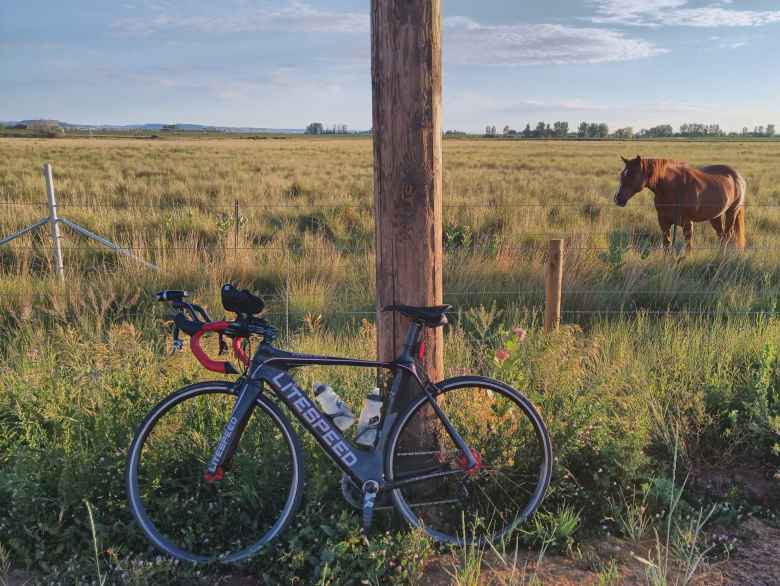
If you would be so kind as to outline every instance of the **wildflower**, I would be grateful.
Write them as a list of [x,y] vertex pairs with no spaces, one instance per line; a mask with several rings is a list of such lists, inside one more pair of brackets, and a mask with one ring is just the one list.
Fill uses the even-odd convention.
[[519,342],[523,342],[527,335],[527,332],[522,328],[518,326],[513,329],[513,331]]
[[501,348],[500,350],[496,351],[495,358],[500,362],[502,362],[509,358],[509,351],[505,348]]

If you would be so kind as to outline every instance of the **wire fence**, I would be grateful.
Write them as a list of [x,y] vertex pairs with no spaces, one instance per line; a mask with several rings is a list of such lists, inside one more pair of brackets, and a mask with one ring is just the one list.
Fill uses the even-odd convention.
[[[443,209],[493,209],[497,207],[504,208],[585,208],[589,206],[599,206],[601,210],[615,206],[611,201],[594,201],[589,198],[580,202],[573,202],[569,200],[528,201],[491,203],[453,203],[443,204]],[[95,209],[155,209],[166,211],[188,208],[206,210],[231,212],[234,208],[229,204],[213,204],[205,202],[198,202],[194,204],[170,203],[149,204],[84,202],[85,203],[58,203],[58,208],[97,210]],[[373,210],[373,201],[359,202],[343,201],[298,203],[251,203],[241,202],[240,207],[244,209],[304,209],[309,210],[315,208],[352,208]],[[18,201],[6,200],[0,202],[0,206],[11,207],[20,207],[47,208],[46,202]],[[631,201],[630,208],[654,209],[679,206],[675,203],[652,203],[641,201]],[[743,207],[748,208],[780,208],[780,202],[746,202]]]
[[[289,334],[289,325],[298,305],[289,287],[297,263],[309,253],[352,255],[374,255],[374,247],[370,243],[345,245],[336,242],[315,246],[297,243],[246,244],[260,238],[273,240],[275,235],[260,235],[240,212],[247,210],[265,210],[282,209],[304,210],[360,208],[371,212],[373,204],[337,201],[310,203],[242,203],[236,200],[233,205],[177,202],[169,204],[60,203],[56,206],[61,210],[115,211],[119,213],[131,210],[157,210],[164,212],[187,210],[219,212],[224,227],[209,234],[208,242],[149,244],[119,244],[119,248],[134,254],[145,254],[150,261],[170,253],[190,252],[196,255],[223,255],[225,259],[246,254],[279,254],[284,258],[283,282],[263,295],[270,301],[280,303],[285,311],[269,314],[284,318]],[[728,315],[751,316],[777,316],[772,300],[780,293],[776,285],[741,282],[718,287],[691,288],[687,285],[654,289],[629,286],[604,286],[600,283],[573,284],[564,278],[562,314],[570,320],[587,319],[600,316],[669,315],[708,316]],[[600,255],[606,252],[621,255],[638,251],[647,254],[660,247],[660,230],[651,235],[646,228],[616,226],[609,230],[555,230],[522,232],[518,242],[484,244],[477,242],[464,247],[462,242],[451,243],[450,252],[486,256],[493,255],[505,257],[515,253],[521,258],[530,254],[545,256],[547,241],[552,238],[564,238],[566,253],[590,252]],[[444,299],[454,304],[525,304],[537,309],[543,305],[546,291],[542,286],[472,288],[447,287]],[[520,201],[509,203],[453,203],[444,205],[444,209],[536,209],[575,208],[619,211],[606,202],[550,200],[546,202]],[[0,246],[0,260],[5,267],[10,257],[23,253],[46,256],[50,245],[45,237],[34,242]],[[762,307],[730,307],[720,302],[730,286],[737,287],[741,295],[750,289]],[[370,308],[362,307],[353,310],[327,310],[327,316],[371,318],[377,313]],[[47,203],[0,200],[0,209],[45,208]],[[95,245],[66,244],[60,248],[65,253],[94,253],[102,250]],[[778,251],[779,243],[752,245],[746,253]],[[693,251],[722,252],[723,246],[706,242],[692,247]],[[745,207],[780,208],[780,203],[757,203]],[[722,255],[713,255],[712,265],[722,262]],[[653,204],[638,204],[633,207],[654,208]],[[588,298],[594,299],[594,307],[587,307]],[[178,234],[179,240],[186,240],[187,235]],[[575,307],[566,307],[573,300]]]

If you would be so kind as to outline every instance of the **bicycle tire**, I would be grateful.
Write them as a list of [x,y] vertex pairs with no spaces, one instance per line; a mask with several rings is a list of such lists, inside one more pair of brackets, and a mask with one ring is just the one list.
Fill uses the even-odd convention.
[[[166,397],[153,408],[139,427],[129,450],[126,469],[126,483],[131,512],[146,536],[158,549],[176,559],[196,563],[214,562],[235,563],[255,555],[287,527],[300,506],[304,482],[304,461],[300,440],[287,419],[271,400],[260,394],[230,468],[221,482],[207,482],[204,476],[206,464],[219,440],[237,395],[234,385],[227,381],[210,381],[187,386]],[[237,532],[253,524],[260,527],[261,534],[244,539]],[[283,446],[287,446],[290,461],[289,478],[285,474]],[[282,504],[280,514],[267,513],[266,508],[272,511],[277,502]],[[271,463],[256,462],[257,456],[277,459]],[[268,482],[274,490],[259,487],[257,482]],[[254,435],[262,436],[262,443]]]
[[[466,471],[466,461],[428,405],[425,394],[415,398],[402,413],[392,431],[386,448],[386,477],[391,482],[415,462],[418,471],[434,468],[452,470],[454,475],[391,490],[393,504],[402,517],[413,527],[421,528],[435,541],[459,545],[499,540],[509,535],[535,512],[541,503],[552,476],[552,447],[548,432],[537,410],[529,400],[513,388],[499,381],[479,376],[465,376],[449,379],[437,384],[438,391],[435,396],[451,423],[479,455],[481,466],[477,471]],[[422,439],[408,427],[416,416],[423,417],[427,425],[436,426],[426,430],[426,439]],[[474,503],[480,491],[496,510],[489,516]],[[496,462],[503,452],[509,467],[499,471]],[[509,491],[498,482],[500,473],[513,483]],[[521,445],[522,439],[536,437],[537,446]],[[518,503],[521,488],[528,493],[527,501]],[[513,501],[501,512],[496,502]],[[483,396],[469,392],[474,389],[487,391]],[[517,408],[508,415],[510,407]]]

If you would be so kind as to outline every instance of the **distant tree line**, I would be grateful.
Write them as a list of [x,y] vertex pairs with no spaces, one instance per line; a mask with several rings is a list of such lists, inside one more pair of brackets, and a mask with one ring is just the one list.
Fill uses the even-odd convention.
[[674,132],[674,128],[670,125],[660,125],[647,129],[643,129],[638,132],[637,137],[642,138],[660,138],[673,137],[675,133]]
[[335,124],[331,127],[327,128],[320,122],[313,122],[308,125],[305,130],[305,134],[318,135],[341,135],[350,134],[347,124]]
[[[756,126],[751,132],[746,126],[741,133],[724,131],[718,124],[686,123],[681,125],[677,132],[672,125],[664,124],[636,131],[631,126],[616,129],[611,133],[608,125],[603,122],[581,122],[576,131],[570,132],[569,123],[564,121],[560,121],[550,124],[540,120],[533,129],[529,123],[522,131],[515,130],[508,125],[504,126],[503,131],[499,134],[496,126],[490,125],[486,126],[483,136],[487,138],[495,138],[499,136],[507,138],[581,138],[596,139],[611,138],[622,139],[645,138],[670,138],[677,137],[688,138],[711,137],[743,137],[771,138],[776,136],[776,128],[773,123],[766,126]],[[459,131],[448,131],[444,134],[450,136],[466,134]]]
[[[605,122],[581,122],[575,130],[571,130],[568,121],[558,121],[551,123],[540,121],[533,128],[529,122],[523,130],[515,130],[506,124],[500,133],[496,125],[487,125],[483,134],[484,138],[521,138],[530,139],[563,138],[603,139],[665,138],[744,137],[771,138],[776,136],[776,125],[757,126],[751,131],[746,126],[741,133],[724,131],[718,124],[686,123],[681,125],[677,131],[671,124],[663,124],[637,131],[631,126],[620,128],[610,132],[610,127]],[[353,134],[346,124],[335,124],[328,128],[322,122],[312,122],[305,128],[305,133],[311,135],[338,135]],[[444,134],[450,137],[465,136],[469,133],[458,130],[447,130]]]
[[578,128],[577,136],[580,138],[607,138],[609,135],[609,126],[605,123],[585,122],[581,122]]
[[742,136],[761,137],[768,137],[770,138],[776,136],[776,128],[774,124],[768,124],[766,127],[762,126],[755,126],[753,132],[749,131],[748,127],[744,127],[741,134]]
[[[520,131],[513,129],[507,125],[503,129],[502,136],[507,137],[538,138],[563,138],[569,136],[569,123],[564,121],[559,121],[552,124],[539,121],[534,129],[531,128],[530,124],[527,124],[524,130]],[[487,126],[484,137],[497,137],[498,134],[496,126]]]
[[676,137],[693,138],[716,137],[735,137],[740,136],[762,138],[773,138],[776,134],[776,128],[774,124],[770,124],[766,126],[756,126],[752,132],[745,126],[741,133],[724,131],[718,124],[687,123],[681,125],[676,133],[671,125],[661,125],[639,131],[635,136],[638,138],[661,138]]

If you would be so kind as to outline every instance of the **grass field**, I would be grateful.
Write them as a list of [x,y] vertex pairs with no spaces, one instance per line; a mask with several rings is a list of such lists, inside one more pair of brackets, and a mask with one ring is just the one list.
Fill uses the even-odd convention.
[[[640,541],[651,536],[654,523],[664,535],[673,489],[674,451],[679,452],[676,485],[692,474],[671,525],[678,566],[713,545],[708,556],[723,556],[735,546],[715,536],[741,536],[740,523],[749,513],[773,524],[780,510],[777,472],[780,459],[780,322],[775,315],[780,275],[780,142],[585,142],[446,140],[444,144],[445,299],[457,307],[447,337],[447,374],[476,370],[508,381],[533,398],[548,421],[556,450],[555,478],[543,512],[520,536],[524,545],[576,555],[580,543],[614,534]],[[290,328],[285,343],[298,350],[371,357],[375,348],[371,145],[369,139],[297,139],[144,140],[120,139],[0,140],[0,236],[46,215],[41,164],[52,162],[61,215],[133,249],[162,270],[154,272],[69,234],[65,242],[66,286],[52,277],[48,233],[23,238],[0,250],[0,499],[0,546],[15,567],[29,567],[52,582],[77,583],[98,580],[96,566],[113,583],[191,583],[202,578],[156,558],[133,524],[125,505],[121,469],[135,427],[152,404],[183,382],[206,377],[189,355],[167,356],[159,311],[150,295],[161,288],[187,288],[219,315],[218,285],[234,279],[265,294],[273,322]],[[336,476],[312,445],[307,445],[309,473],[305,513],[273,552],[244,570],[269,582],[344,583],[355,573],[375,583],[415,580],[424,559],[443,555],[384,520],[388,530],[366,548],[357,536],[358,519],[340,501]],[[695,226],[694,252],[684,257],[662,254],[651,194],[642,193],[621,210],[611,203],[622,166],[618,155],[638,155],[734,165],[748,180],[747,252],[721,251],[709,225]],[[546,241],[566,237],[564,328],[548,337],[540,332]],[[357,407],[372,377],[322,369],[304,375],[302,381],[329,380]],[[689,519],[713,505],[716,511],[693,544]],[[96,518],[97,561],[85,501],[90,503]],[[714,479],[736,472],[743,478],[724,489]],[[529,331],[522,344],[512,338],[515,325]],[[607,573],[610,559],[599,559],[592,566]],[[469,567],[468,552],[459,552],[461,569]],[[494,358],[500,348],[508,349],[504,360]],[[239,205],[238,238],[234,216]]]

